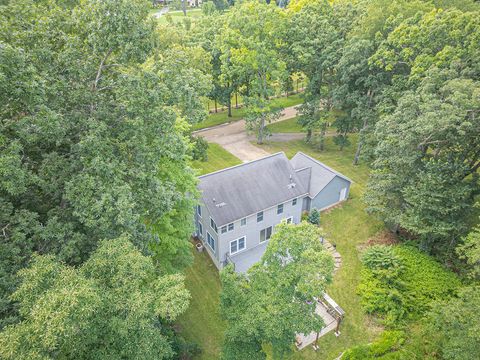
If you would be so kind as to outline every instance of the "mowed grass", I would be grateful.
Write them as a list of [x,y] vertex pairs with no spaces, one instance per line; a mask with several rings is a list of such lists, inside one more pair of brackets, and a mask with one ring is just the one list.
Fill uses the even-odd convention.
[[191,295],[190,305],[186,313],[181,316],[177,322],[181,335],[186,339],[200,345],[202,351],[200,355],[195,358],[205,360],[218,359],[222,344],[225,325],[219,314],[219,306],[220,282],[218,270],[213,263],[206,252],[199,253],[194,250],[194,262],[192,266],[186,270],[186,285]]
[[[351,346],[369,343],[382,331],[363,313],[356,289],[360,280],[361,267],[359,249],[367,240],[383,229],[383,225],[364,211],[365,207],[362,198],[370,171],[366,165],[353,166],[352,162],[355,149],[356,137],[352,136],[352,145],[340,151],[331,138],[327,138],[324,152],[313,149],[302,140],[286,142],[268,143],[261,147],[271,153],[283,151],[291,158],[297,151],[301,151],[327,164],[350,178],[353,182],[348,200],[342,206],[321,214],[321,224],[331,242],[336,244],[338,252],[342,255],[342,265],[335,275],[333,283],[328,288],[329,295],[347,312],[340,329],[341,335],[337,338],[332,332],[319,339],[319,349],[316,353],[311,347],[299,352],[295,351],[289,358],[293,360],[334,359]],[[180,324],[184,329],[182,333],[186,338],[197,342],[205,350],[199,359],[218,359],[221,346],[225,324],[219,316],[218,299],[220,292],[218,273],[206,254],[197,254],[194,265],[187,273],[187,285],[192,293],[192,304],[188,311],[181,319]],[[217,170],[231,165],[229,161],[222,162],[222,156],[215,158],[210,158],[211,164],[209,171]],[[218,151],[211,147],[210,151]]]
[[361,262],[360,264],[359,246],[383,229],[383,225],[365,212],[365,205],[362,198],[370,171],[366,165],[353,166],[352,162],[355,149],[356,137],[352,136],[352,146],[340,151],[331,138],[327,138],[325,150],[321,152],[313,149],[302,140],[287,142],[266,144],[261,147],[270,152],[284,151],[290,159],[297,151],[301,151],[323,162],[329,166],[349,177],[353,182],[350,193],[349,200],[340,207],[336,208],[321,215],[321,225],[326,232],[329,240],[336,245],[338,251],[342,257],[342,266],[335,275],[334,280],[327,290],[329,294],[345,311],[346,315],[340,329],[341,335],[337,338],[332,332],[319,339],[320,349],[316,352],[310,347],[300,352],[294,352],[290,359],[334,359],[351,346],[369,343],[382,331],[372,323],[362,310],[359,297],[356,292],[360,279]]
[[[188,15],[184,16],[183,11],[179,10],[180,11],[169,11],[168,13],[164,14],[158,18],[157,19],[158,23],[162,24],[166,24],[170,22],[177,23],[181,22],[186,18],[188,18],[193,21],[197,18],[203,16],[202,10],[197,8],[191,9],[187,8],[186,14]],[[152,15],[161,10],[159,9],[157,10],[152,10],[151,13]]]
[[298,117],[294,117],[294,118],[289,119],[273,123],[274,124],[269,124],[267,127],[271,133],[299,133],[304,131],[301,126],[301,125],[298,124]]
[[192,167],[198,171],[199,175],[203,175],[212,172],[228,167],[240,164],[243,162],[229,152],[225,150],[219,145],[215,143],[209,143],[209,147],[207,151],[208,161],[204,162],[200,161],[192,161]]
[[[208,118],[204,121],[193,126],[193,129],[196,130],[202,129],[226,123],[239,120],[244,118],[246,114],[246,110],[244,107],[236,108],[232,107],[232,116],[228,117],[228,111],[221,111],[217,113],[209,114]],[[271,104],[274,109],[278,109],[297,105],[302,103],[303,99],[302,100],[301,94],[296,94],[286,97],[282,97],[276,98],[271,100]]]

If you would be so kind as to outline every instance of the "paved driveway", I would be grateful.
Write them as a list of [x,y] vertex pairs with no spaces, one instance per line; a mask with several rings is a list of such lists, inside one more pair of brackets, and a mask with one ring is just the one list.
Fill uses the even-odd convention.
[[[244,162],[250,161],[269,155],[269,153],[258,147],[251,144],[251,141],[255,141],[255,136],[247,134],[245,127],[245,120],[240,120],[228,124],[224,124],[210,128],[197,131],[194,133],[203,137],[208,141],[216,143],[220,145],[225,149],[240,159]],[[304,134],[273,134],[270,140],[279,141],[286,141],[303,138]],[[280,121],[292,118],[298,115],[295,105],[284,109],[282,112],[282,116],[276,121]]]

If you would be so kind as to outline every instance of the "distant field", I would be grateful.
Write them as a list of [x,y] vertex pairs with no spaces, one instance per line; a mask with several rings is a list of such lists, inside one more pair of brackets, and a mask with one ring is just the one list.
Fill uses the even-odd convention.
[[[237,109],[232,108],[232,117],[228,117],[227,111],[222,111],[215,113],[210,114],[206,120],[193,126],[194,130],[202,129],[221,124],[242,119],[245,115],[245,108],[242,107]],[[303,103],[302,94],[295,94],[287,97],[282,97],[276,98],[271,100],[271,105],[275,108],[283,108],[297,105]]]
[[[193,8],[195,9],[187,9],[187,16],[185,17],[182,10],[178,11],[180,10],[169,11],[168,13],[164,14],[158,18],[157,19],[158,22],[164,24],[169,23],[169,19],[170,20],[175,23],[182,22],[184,18],[188,17],[192,20],[199,17],[203,16],[201,9],[197,8]],[[159,9],[155,9],[151,10],[151,12],[152,16],[153,15],[161,10]]]

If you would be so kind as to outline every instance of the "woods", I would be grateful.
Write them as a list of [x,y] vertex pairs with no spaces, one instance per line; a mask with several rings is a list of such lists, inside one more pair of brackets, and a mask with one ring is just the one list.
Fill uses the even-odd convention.
[[[303,146],[325,153],[329,139],[342,153],[352,148],[352,168],[368,167],[368,182],[361,197],[371,221],[381,221],[396,240],[392,243],[360,246],[362,268],[358,294],[363,311],[376,319],[387,331],[371,344],[357,344],[345,353],[344,359],[379,358],[394,353],[403,359],[415,353],[416,358],[467,359],[478,356],[480,249],[479,205],[480,131],[480,3],[472,0],[377,0],[205,1],[197,18],[183,17],[178,21],[152,16],[152,1],[142,0],[0,0],[0,302],[0,358],[95,359],[119,358],[177,359],[192,356],[187,348],[195,347],[177,333],[175,322],[188,308],[191,297],[184,283],[184,272],[193,262],[191,238],[198,199],[196,161],[207,161],[208,144],[191,130],[224,106],[227,121],[240,106],[253,145],[269,145],[269,124],[279,118],[282,110],[271,98],[294,95],[302,98],[295,120],[304,132]],[[228,268],[220,274],[222,290],[219,308],[226,325],[221,356],[226,359],[284,358],[290,356],[295,333],[321,330],[323,325],[309,302],[331,283],[333,264],[318,242],[319,228],[305,224],[277,226],[262,260],[245,275]],[[322,225],[323,217],[315,208],[309,222]],[[418,331],[404,331],[413,323]],[[180,9],[187,15],[185,0]]]

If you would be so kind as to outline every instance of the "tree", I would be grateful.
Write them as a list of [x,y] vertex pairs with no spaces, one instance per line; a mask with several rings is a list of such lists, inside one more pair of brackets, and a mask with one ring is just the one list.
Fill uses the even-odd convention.
[[476,93],[480,90],[478,82],[460,79],[447,81],[439,90],[439,94],[431,94],[429,90],[421,90],[415,93],[406,93],[399,102],[397,109],[393,114],[382,119],[377,124],[375,135],[379,139],[375,153],[374,170],[370,179],[366,196],[369,211],[379,215],[394,228],[399,226],[418,236],[430,248],[455,245],[459,238],[467,229],[466,219],[473,206],[474,195],[478,186],[478,178],[476,172],[480,165],[479,121],[478,114],[480,107]]
[[[189,167],[187,130],[189,126],[183,116],[200,113],[199,93],[194,96],[183,89],[200,89],[207,80],[201,71],[190,67],[183,51],[157,53],[155,26],[144,0],[85,0],[72,7],[62,7],[62,1],[24,1],[12,2],[2,10],[0,22],[0,101],[5,105],[0,108],[0,268],[1,327],[16,320],[15,304],[8,299],[18,283],[16,272],[27,264],[32,253],[53,254],[70,265],[79,265],[85,261],[101,239],[112,239],[128,233],[137,247],[146,252],[161,236],[164,245],[159,264],[163,270],[177,270],[177,265],[184,266],[190,258],[188,233],[191,227],[185,217],[193,215],[193,207],[186,211],[186,205],[193,194],[187,184],[194,186],[194,176]],[[175,231],[179,238],[155,233],[151,225],[162,219],[167,223],[178,220],[179,209],[184,209]],[[165,175],[163,171],[165,163],[183,182]],[[177,77],[170,75],[174,69]]]
[[304,222],[298,225],[288,224],[277,225],[276,231],[272,236],[262,259],[245,274],[237,274],[230,266],[221,272],[222,287],[221,300],[221,309],[223,316],[228,322],[222,354],[224,359],[264,359],[265,355],[262,351],[262,344],[271,344],[276,358],[290,351],[296,333],[308,333],[321,330],[324,325],[322,318],[315,311],[316,303],[315,298],[321,296],[332,278],[333,268],[333,260],[319,240],[322,232],[317,227]]
[[319,225],[320,221],[320,213],[315,207],[310,213],[308,217],[308,221],[312,224],[317,225]]
[[247,128],[256,132],[257,136],[257,143],[261,144],[264,140],[266,125],[278,116],[278,112],[270,106],[269,99],[274,93],[273,83],[277,80],[281,79],[285,70],[285,64],[279,54],[279,47],[281,31],[285,23],[284,13],[274,5],[268,5],[256,2],[247,2],[233,8],[227,15],[227,19],[222,37],[222,75],[225,83],[232,83],[232,78],[241,79],[240,83],[244,83],[243,95],[247,114],[246,118]]
[[320,130],[320,142],[319,147],[322,151],[328,123],[328,117],[333,106],[332,93],[336,79],[335,66],[339,60],[345,38],[352,24],[353,5],[341,2],[331,4],[325,0],[317,0],[312,2],[296,2],[291,4],[293,13],[290,18],[286,41],[288,49],[287,51],[291,72],[302,71],[308,80],[305,92],[305,102],[300,108],[301,115],[299,122],[307,131],[306,139],[309,141],[314,130]]
[[22,321],[15,325],[7,326],[0,334],[0,356],[4,359],[106,359],[117,358],[140,359],[169,359],[173,354],[169,342],[162,334],[162,321],[172,321],[187,309],[189,296],[182,275],[169,275],[159,276],[149,257],[143,256],[125,236],[117,239],[102,241],[97,249],[81,267],[75,268],[59,263],[51,256],[33,256],[31,265],[20,272],[21,284],[12,296],[19,304]]
[[[433,11],[424,15],[420,14],[403,22],[394,30],[372,58],[375,63],[391,72],[394,80],[391,87],[384,92],[383,96],[390,105],[382,108],[383,114],[375,129],[376,142],[374,168],[366,196],[368,210],[377,214],[395,229],[402,227],[421,239],[425,247],[431,250],[436,249],[451,250],[468,229],[466,219],[471,211],[478,184],[477,170],[480,166],[480,146],[478,142],[480,131],[479,114],[480,106],[478,94],[479,90],[480,66],[475,55],[479,50],[476,35],[480,26],[477,13],[463,13],[457,10],[443,11]],[[458,37],[460,29],[468,29]]]
[[461,290],[458,296],[435,304],[427,319],[427,329],[426,336],[434,341],[435,346],[440,355],[443,359],[454,360],[476,358],[480,352],[480,286],[471,286]]
[[480,227],[477,226],[470,230],[470,231],[463,241],[457,248],[457,253],[459,257],[465,260],[467,264],[470,268],[470,274],[473,278],[478,279],[480,278]]

